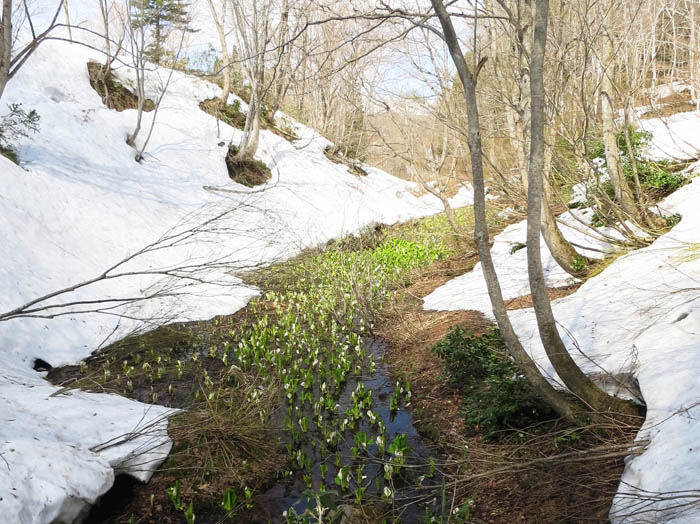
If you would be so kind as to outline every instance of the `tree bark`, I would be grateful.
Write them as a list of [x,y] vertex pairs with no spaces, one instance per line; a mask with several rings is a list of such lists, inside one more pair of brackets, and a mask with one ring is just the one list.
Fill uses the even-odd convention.
[[2,20],[0,26],[0,97],[1,99],[5,87],[10,77],[12,42],[12,0],[3,0],[2,5]]
[[271,112],[272,119],[280,107],[285,91],[285,86],[286,78],[288,74],[290,54],[286,52],[287,42],[289,29],[289,0],[283,0],[281,10],[281,19],[278,31],[277,55],[278,55],[275,71],[276,79],[275,92]]
[[491,255],[485,208],[485,195],[482,147],[476,91],[476,79],[468,68],[449,15],[442,0],[430,0],[443,30],[443,37],[449,49],[451,57],[456,67],[462,86],[467,109],[468,138],[474,186],[474,206],[475,222],[474,235],[495,317],[507,348],[516,364],[541,397],[547,402],[562,416],[575,422],[583,412],[579,406],[554,389],[541,374],[537,366],[525,351],[515,333],[508,317],[504,300]]
[[226,105],[231,88],[231,68],[230,57],[228,51],[225,32],[225,19],[226,7],[223,3],[220,19],[217,13],[214,5],[213,0],[207,0],[217,32],[220,43],[223,63],[222,71],[223,75],[223,84],[222,92],[219,98],[219,104],[220,108]]
[[65,18],[65,22],[69,41],[71,42],[73,41],[72,32],[72,26],[71,26],[69,10],[68,4],[68,0],[63,0],[63,6]]
[[611,78],[611,70],[613,66],[614,54],[613,46],[610,38],[605,36],[605,50],[604,54],[606,62],[603,66],[603,71],[601,79],[601,107],[603,142],[608,172],[614,189],[615,197],[625,213],[632,217],[638,217],[638,209],[631,190],[625,178],[619,163],[619,149],[617,145],[617,133],[612,102],[613,90]]
[[544,157],[545,149],[544,130],[545,122],[544,59],[546,41],[549,0],[536,0],[536,12],[530,71],[531,81],[531,137],[530,144],[527,239],[528,273],[534,308],[541,340],[546,353],[557,373],[569,390],[596,412],[613,412],[625,414],[636,414],[636,409],[629,403],[605,393],[592,382],[577,365],[567,350],[557,330],[548,296],[542,268],[540,248],[541,211],[542,207]]

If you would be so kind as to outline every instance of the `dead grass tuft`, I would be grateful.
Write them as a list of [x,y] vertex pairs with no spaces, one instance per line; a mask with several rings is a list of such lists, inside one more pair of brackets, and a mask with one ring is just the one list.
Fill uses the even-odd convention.
[[362,162],[345,156],[336,148],[332,146],[327,146],[324,150],[324,155],[330,160],[335,163],[345,165],[351,173],[357,176],[367,176],[368,174],[366,170],[362,167]]
[[201,386],[201,400],[185,411],[173,417],[170,422],[169,432],[175,444],[174,450],[162,469],[166,473],[171,471],[177,473],[180,482],[186,489],[187,485],[197,486],[199,494],[217,496],[230,487],[242,488],[258,479],[262,482],[274,475],[285,463],[281,448],[275,436],[278,432],[271,422],[274,413],[280,406],[280,393],[277,387],[266,385],[260,377],[244,373],[233,368],[224,372],[214,387]]
[[[130,90],[118,81],[110,69],[108,72],[103,64],[97,62],[89,61],[87,66],[90,84],[95,91],[99,94],[103,102],[109,109],[113,109],[120,112],[129,109],[138,109],[138,97]],[[145,99],[143,110],[147,112],[153,111],[155,107],[154,101],[150,99]]]
[[269,168],[263,162],[254,159],[246,160],[241,160],[237,158],[238,148],[231,144],[225,160],[229,175],[231,179],[238,183],[248,187],[253,187],[264,184],[271,179],[272,174]]

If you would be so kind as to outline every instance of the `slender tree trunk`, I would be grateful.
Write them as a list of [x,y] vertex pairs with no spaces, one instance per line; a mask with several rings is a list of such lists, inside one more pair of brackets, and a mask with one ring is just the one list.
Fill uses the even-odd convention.
[[[131,29],[132,33],[131,36],[132,54],[135,66],[137,98],[137,121],[134,131],[127,138],[127,144],[136,149],[136,139],[141,130],[144,106],[145,98],[145,36],[144,27],[137,29]],[[135,36],[132,31],[139,31]],[[137,157],[137,161],[141,159]]]
[[617,130],[615,124],[615,117],[612,103],[613,89],[611,78],[614,58],[614,52],[611,39],[605,36],[605,62],[601,79],[601,106],[603,141],[608,172],[614,189],[615,197],[625,213],[632,217],[638,217],[638,209],[631,190],[622,171],[619,160],[619,149],[617,143]]
[[651,105],[656,107],[656,88],[658,80],[658,71],[656,57],[657,40],[656,35],[657,34],[656,27],[657,23],[656,16],[656,2],[654,2],[650,10],[651,24],[651,40],[650,44],[651,48],[651,56],[650,58],[652,67],[651,100]]
[[222,92],[219,98],[219,104],[220,108],[226,105],[231,88],[231,77],[230,70],[231,68],[230,57],[227,46],[225,30],[225,20],[226,8],[225,3],[222,3],[222,9],[220,18],[217,13],[214,5],[213,0],[208,0],[208,4],[216,27],[221,48],[221,54],[223,62],[222,72],[223,74],[223,84]]
[[12,0],[3,0],[2,5],[2,21],[0,25],[0,99],[10,76],[10,71],[12,51]]
[[531,61],[531,131],[529,169],[528,214],[527,237],[528,273],[534,308],[541,340],[544,348],[557,373],[567,387],[581,400],[597,412],[613,412],[629,414],[635,414],[636,410],[628,403],[605,393],[592,382],[577,365],[565,347],[557,330],[549,299],[542,269],[540,247],[541,211],[542,207],[544,156],[545,152],[544,128],[545,124],[545,97],[543,76],[549,0],[536,0],[536,12]]
[[441,0],[430,1],[443,29],[444,37],[462,84],[467,109],[468,137],[474,186],[475,239],[495,317],[509,352],[521,371],[530,382],[541,397],[547,402],[561,415],[575,422],[582,413],[581,408],[553,388],[542,375],[536,365],[522,347],[508,317],[504,300],[491,255],[485,207],[485,190],[483,170],[483,158],[476,90],[476,80],[467,65],[449,15]]
[[[542,215],[542,234],[551,253],[556,262],[567,272],[573,276],[579,277],[585,275],[587,271],[587,260],[579,255],[572,246],[564,237],[556,222],[556,219],[551,207],[552,199],[549,184],[545,184],[547,189],[544,195],[541,211]],[[531,117],[531,108],[528,100],[530,89],[530,72],[521,72],[519,78],[519,104],[517,118],[511,117],[506,119],[512,127],[512,133],[515,137],[517,144],[515,149],[517,162],[524,193],[528,195],[528,169],[530,150],[530,134],[528,128]],[[550,160],[543,176],[547,180],[551,167],[551,147],[547,149]],[[520,47],[525,50],[525,42],[520,42]],[[577,259],[584,263],[577,263]],[[523,69],[522,62],[519,67]]]
[[238,152],[235,159],[242,161],[249,160],[253,158],[257,150],[259,138],[260,122],[260,105],[261,105],[259,84],[257,80],[252,87],[250,100],[242,137]]
[[700,109],[700,100],[698,97],[698,92],[697,85],[698,81],[697,76],[697,44],[696,9],[695,6],[696,0],[690,0],[689,3],[690,7],[689,16],[690,29],[689,46],[689,73],[691,88],[691,97],[694,104],[695,104],[696,110]]
[[290,54],[286,52],[288,35],[289,17],[289,0],[283,0],[281,10],[281,19],[278,31],[278,39],[277,48],[278,57],[276,67],[275,92],[271,110],[271,117],[274,118],[275,113],[280,109],[285,88],[286,79],[288,72],[288,65]]
[[63,0],[63,7],[65,18],[65,22],[69,41],[71,42],[73,41],[72,34],[72,28],[70,20],[69,9],[68,4],[68,0]]
[[157,13],[155,21],[155,32],[154,39],[155,43],[154,56],[153,56],[155,64],[160,64],[161,60],[162,50],[161,22],[160,13]]

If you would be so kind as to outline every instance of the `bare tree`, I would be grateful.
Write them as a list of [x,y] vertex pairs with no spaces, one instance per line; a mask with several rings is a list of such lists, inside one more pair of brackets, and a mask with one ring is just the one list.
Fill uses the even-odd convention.
[[265,66],[266,54],[272,42],[273,32],[271,26],[273,14],[273,0],[265,0],[258,2],[250,2],[232,1],[231,5],[240,48],[244,55],[243,66],[250,88],[250,95],[242,139],[238,147],[237,160],[249,160],[255,155],[258,145],[263,99],[265,88]]
[[478,74],[484,62],[478,62],[470,68],[466,61],[449,13],[441,0],[430,0],[442,28],[440,35],[448,47],[462,85],[467,110],[469,133],[469,144],[475,193],[474,205],[475,223],[474,235],[495,317],[509,352],[523,373],[542,397],[560,414],[570,420],[576,420],[582,413],[581,407],[560,394],[548,382],[522,346],[509,320],[500,286],[491,255],[485,205],[485,192],[483,170],[483,158],[478,106],[476,90]]
[[629,403],[607,394],[588,378],[578,366],[567,350],[558,332],[548,296],[542,266],[540,246],[541,211],[543,188],[542,174],[544,162],[545,94],[544,85],[544,65],[549,7],[549,0],[536,0],[536,9],[530,70],[531,124],[531,135],[529,167],[527,240],[528,272],[534,307],[541,340],[549,359],[560,377],[569,389],[580,399],[597,412],[612,412],[622,414],[636,414],[636,409]]
[[[145,101],[146,101],[145,86],[146,64],[146,49],[148,44],[147,37],[147,27],[145,21],[134,20],[131,18],[138,15],[138,13],[144,13],[145,0],[126,0],[126,10],[124,23],[124,27],[127,28],[127,36],[129,47],[129,51],[136,80],[135,85],[137,100],[137,118],[134,130],[128,135],[126,143],[132,147],[136,148],[136,140],[141,130]],[[135,160],[140,161],[138,154]]]
[[[160,106],[170,84],[176,65],[177,57],[183,45],[187,27],[179,27],[180,33],[179,43],[171,61],[167,68],[159,68],[147,69],[147,49],[150,43],[147,33],[147,24],[143,17],[145,0],[127,0],[127,11],[128,21],[124,22],[127,30],[131,60],[136,79],[137,111],[137,121],[133,132],[128,135],[126,142],[137,151],[135,159],[138,163],[143,159],[145,150],[152,136]],[[136,140],[142,128],[146,100],[146,74],[158,75],[160,82],[158,88],[158,94],[153,104],[153,113],[146,137],[141,145],[137,147]],[[160,76],[161,72],[165,72],[165,79]],[[158,53],[162,55],[162,51]]]
[[16,74],[38,47],[43,42],[49,38],[52,31],[59,26],[57,20],[63,7],[64,0],[59,0],[55,13],[48,26],[41,32],[36,31],[26,2],[22,3],[27,23],[30,29],[31,37],[28,42],[21,44],[19,48],[15,48],[15,42],[13,38],[13,0],[2,0],[2,9],[0,23],[0,99],[7,84]]
[[223,82],[222,92],[219,98],[219,104],[221,108],[226,104],[231,90],[231,69],[232,65],[231,56],[228,50],[226,23],[227,0],[222,0],[221,4],[218,11],[213,0],[207,0],[219,40],[221,51]]

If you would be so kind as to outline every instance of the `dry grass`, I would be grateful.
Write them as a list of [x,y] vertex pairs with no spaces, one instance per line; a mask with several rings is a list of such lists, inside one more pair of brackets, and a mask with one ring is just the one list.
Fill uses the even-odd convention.
[[[437,263],[416,278],[414,284],[405,290],[394,305],[386,311],[377,331],[392,346],[387,356],[394,372],[410,379],[412,385],[414,416],[420,432],[440,448],[443,459],[441,466],[449,479],[446,488],[448,507],[455,507],[468,498],[473,502],[472,522],[493,524],[532,523],[543,524],[607,522],[607,514],[624,466],[624,460],[643,418],[636,419],[625,425],[615,424],[608,427],[574,427],[561,421],[555,421],[513,434],[503,441],[496,443],[485,440],[481,434],[465,426],[461,398],[443,376],[442,362],[431,350],[435,343],[459,325],[479,335],[492,325],[479,311],[435,312],[422,310],[422,298],[450,278],[471,268],[478,258],[463,257],[460,265],[451,260]],[[531,296],[510,300],[509,309],[531,306]],[[578,286],[549,290],[552,299],[573,293]]]
[[[138,109],[138,97],[130,90],[118,81],[111,71],[107,72],[104,65],[96,62],[88,62],[87,66],[90,84],[93,88],[101,97],[104,104],[109,108],[120,112],[129,109]],[[143,110],[149,112],[155,110],[155,103],[150,99],[145,99]]]
[[278,388],[268,385],[259,377],[232,369],[225,371],[212,388],[202,385],[202,400],[187,410],[173,417],[170,423],[169,432],[175,444],[170,457],[161,469],[165,472],[175,472],[186,492],[188,484],[201,495],[220,496],[225,489],[232,487],[241,488],[251,483],[251,472],[257,472],[262,480],[270,478],[285,462],[280,446],[275,437],[279,432],[271,422],[273,413],[279,408],[281,395]]
[[695,111],[695,106],[692,102],[689,90],[681,93],[674,93],[657,101],[655,107],[641,116],[642,119],[659,118],[664,118],[679,113]]

